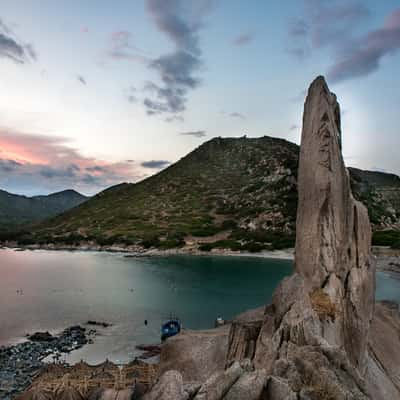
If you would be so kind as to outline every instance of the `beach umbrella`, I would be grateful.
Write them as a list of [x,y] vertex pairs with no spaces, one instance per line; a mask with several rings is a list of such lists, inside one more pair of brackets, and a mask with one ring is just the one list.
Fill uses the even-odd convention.
[[60,400],[85,400],[81,393],[75,388],[71,386],[66,386],[57,391],[55,398],[55,399]]
[[55,400],[55,397],[54,397],[52,392],[51,391],[39,388],[33,388],[25,392],[16,398],[16,400]]

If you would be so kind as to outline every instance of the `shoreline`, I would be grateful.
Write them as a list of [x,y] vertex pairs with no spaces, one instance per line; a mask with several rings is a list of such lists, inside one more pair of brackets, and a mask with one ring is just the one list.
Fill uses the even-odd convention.
[[117,245],[103,246],[95,244],[69,245],[48,244],[44,245],[35,244],[29,245],[19,245],[15,242],[7,242],[0,245],[0,249],[8,249],[16,251],[34,250],[61,251],[103,252],[110,253],[119,253],[123,254],[127,257],[159,257],[180,255],[201,256],[220,256],[245,257],[264,258],[294,260],[294,248],[278,250],[266,250],[258,252],[248,252],[234,251],[227,249],[220,249],[216,248],[209,251],[201,251],[196,248],[192,247],[175,248],[171,249],[163,250],[153,248],[149,249],[145,249],[137,246],[125,246]]
[[[162,250],[154,248],[146,249],[136,246],[111,245],[105,246],[101,246],[96,244],[66,245],[47,244],[43,245],[34,244],[30,245],[19,245],[14,242],[0,244],[0,249],[7,249],[15,251],[33,251],[37,250],[54,251],[89,252],[96,252],[114,254],[121,254],[128,258],[154,257],[187,256],[205,257],[210,256],[256,258],[287,260],[294,260],[295,248],[290,248],[279,250],[266,250],[258,252],[246,252],[215,248],[210,251],[201,251],[197,248],[193,247],[171,248],[173,249]],[[385,246],[372,246],[372,252],[376,258],[376,270],[380,272],[385,272],[390,274],[395,279],[400,280],[400,250],[395,250]]]
[[[15,344],[4,345],[0,346],[0,399],[11,400],[16,396],[27,390],[38,377],[44,369],[55,364],[63,368],[71,368],[81,362],[76,361],[72,362],[67,361],[67,356],[94,343],[98,335],[102,336],[104,332],[102,329],[106,329],[114,325],[109,323],[89,320],[85,323],[73,325],[53,334],[46,331],[38,331],[24,337],[24,339]],[[137,345],[138,355],[123,363],[111,362],[116,366],[123,366],[136,361],[151,364],[158,360],[160,349],[160,344],[153,345]],[[109,360],[105,357],[100,362],[87,364],[93,367],[100,366]]]
[[91,341],[96,332],[95,330],[88,330],[80,325],[74,325],[65,329],[56,335],[52,335],[48,332],[36,332],[25,338],[26,340],[14,345],[4,346],[0,346],[0,398],[5,399],[12,399],[16,395],[24,391],[32,382],[43,367],[47,365],[46,359],[52,358],[57,361],[61,356],[83,347]]
[[[214,256],[258,258],[290,260],[294,260],[295,248],[290,248],[279,250],[265,250],[258,252],[251,252],[233,251],[228,249],[216,248],[209,251],[202,251],[195,247],[185,247],[162,250],[154,248],[146,249],[137,246],[109,245],[103,246],[91,243],[78,245],[58,245],[53,243],[44,245],[35,244],[29,245],[19,245],[13,241],[0,244],[0,249],[7,249],[17,251],[24,251],[28,250],[33,251],[38,250],[55,251],[88,252],[95,252],[115,254],[121,254],[128,258],[155,257],[164,257],[181,255],[184,256],[201,256],[201,257]],[[395,250],[385,246],[372,246],[372,252],[377,261],[377,271],[389,272],[399,276],[395,278],[400,279],[400,250]]]

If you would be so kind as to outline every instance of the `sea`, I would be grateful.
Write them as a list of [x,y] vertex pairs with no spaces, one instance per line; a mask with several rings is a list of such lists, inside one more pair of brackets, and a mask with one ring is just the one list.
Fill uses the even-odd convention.
[[[170,317],[179,317],[185,329],[198,329],[213,328],[217,316],[227,320],[246,310],[262,306],[270,302],[275,288],[282,279],[292,273],[294,263],[290,260],[257,257],[219,256],[192,256],[186,255],[158,257],[128,257],[122,253],[83,251],[61,251],[0,249],[0,345],[11,345],[26,340],[25,335],[38,331],[59,332],[69,326],[79,324],[88,328],[87,321],[92,320],[110,323],[111,327],[93,327],[99,332],[92,343],[63,357],[66,362],[74,363],[82,359],[93,364],[100,362],[107,358],[117,363],[128,362],[139,354],[136,345],[158,343],[160,339],[160,325]],[[376,298],[400,302],[400,281],[385,273],[377,272]]]

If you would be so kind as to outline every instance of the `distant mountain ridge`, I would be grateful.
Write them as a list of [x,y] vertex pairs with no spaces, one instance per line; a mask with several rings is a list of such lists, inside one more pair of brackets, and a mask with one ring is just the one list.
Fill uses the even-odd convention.
[[69,209],[77,206],[89,198],[73,190],[70,189],[46,195],[34,196],[30,197],[22,195],[13,194],[0,189],[0,229],[2,230],[11,228],[22,225],[40,221],[44,219],[61,213]]
[[[260,138],[215,138],[203,144],[174,164],[155,175],[135,184],[121,184],[105,190],[79,206],[45,221],[34,228],[22,239],[29,243],[58,243],[75,244],[91,242],[103,245],[120,244],[167,249],[185,245],[207,250],[217,247],[238,250],[256,251],[264,249],[291,247],[294,242],[297,201],[297,173],[299,146],[286,140],[264,136]],[[366,204],[375,230],[400,229],[400,178],[395,175],[349,168],[354,196]]]

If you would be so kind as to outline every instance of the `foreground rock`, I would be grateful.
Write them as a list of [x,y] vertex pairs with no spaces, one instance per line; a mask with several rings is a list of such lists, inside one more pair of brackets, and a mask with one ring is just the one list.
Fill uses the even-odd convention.
[[374,317],[371,326],[369,349],[369,367],[366,373],[366,383],[370,394],[373,399],[377,399],[381,398],[388,399],[393,399],[400,398],[400,319],[399,304],[390,302],[381,302],[376,304]]
[[179,400],[188,400],[188,394],[184,391],[182,375],[177,371],[171,370],[163,374],[150,393],[146,394],[143,398],[143,400],[168,400],[172,399]]
[[285,380],[291,391],[298,394],[306,389],[308,396],[317,398],[323,394],[332,398],[367,398],[365,385],[363,381],[369,360],[368,353],[369,332],[374,309],[375,265],[370,252],[371,232],[367,211],[363,205],[352,198],[348,174],[341,153],[341,135],[339,106],[334,95],[329,90],[323,78],[319,77],[311,84],[305,104],[298,181],[299,195],[295,265],[295,274],[283,281],[274,294],[272,307],[267,312],[258,339],[254,360],[256,368],[265,368],[267,373]]
[[168,339],[162,348],[160,357],[159,370],[160,375],[169,370],[177,370],[182,376],[185,382],[191,382],[196,381],[200,382],[204,381],[217,371],[224,369],[226,361],[226,351],[228,344],[228,339],[230,326],[226,325],[216,329],[201,331],[196,331],[186,330],[174,337]]
[[231,367],[225,370],[215,372],[200,388],[194,399],[197,400],[218,400],[223,398],[234,384],[242,375],[244,371],[241,365],[236,361]]
[[153,358],[159,356],[161,352],[161,348],[160,345],[137,345],[134,347],[138,350],[141,350],[143,353],[138,358],[143,360]]
[[[296,236],[295,273],[281,283],[275,292],[272,304],[261,313],[257,310],[232,321],[227,347],[209,347],[203,354],[195,341],[187,341],[183,351],[188,351],[191,357],[200,356],[199,362],[183,362],[177,348],[166,345],[161,354],[165,371],[176,364],[183,379],[198,381],[201,385],[194,399],[220,400],[238,397],[240,393],[252,393],[253,399],[284,400],[309,400],[320,399],[343,400],[360,399],[391,400],[400,399],[400,317],[397,308],[389,304],[378,304],[374,317],[375,277],[375,259],[371,254],[371,229],[366,208],[352,197],[348,172],[344,165],[341,149],[340,109],[335,95],[330,92],[323,77],[318,77],[310,86],[305,104],[298,179],[299,198]],[[212,374],[202,373],[199,364],[204,363],[203,370],[208,371],[215,357],[220,361],[223,350],[226,356],[225,367],[217,363]],[[157,393],[163,393],[160,379]]]
[[50,342],[56,339],[56,338],[47,331],[45,332],[37,332],[29,336],[28,337],[29,340],[35,342]]

